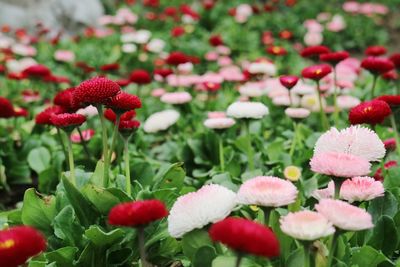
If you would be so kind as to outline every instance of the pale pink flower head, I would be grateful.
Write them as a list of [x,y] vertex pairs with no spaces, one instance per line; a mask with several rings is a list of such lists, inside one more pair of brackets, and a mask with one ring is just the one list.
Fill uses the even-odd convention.
[[346,28],[346,24],[342,16],[338,15],[335,15],[332,20],[332,21],[327,24],[327,29],[332,32],[338,32],[344,30]]
[[153,89],[151,93],[152,96],[155,97],[160,97],[166,93],[166,90],[163,88],[155,88],[157,89]]
[[375,7],[373,3],[365,3],[361,4],[359,12],[362,14],[367,15],[367,16],[371,15],[375,13]]
[[[386,151],[383,143],[375,132],[368,128],[357,125],[355,126],[351,126],[340,131],[333,127],[328,131],[321,135],[317,141],[314,148],[314,154],[317,154],[325,152],[335,152],[348,154],[363,158],[369,161],[378,161],[384,157]],[[358,174],[353,176],[359,176]]]
[[75,113],[83,115],[87,117],[92,117],[98,115],[98,111],[97,108],[92,105],[90,105],[84,108],[79,109],[79,110]]
[[231,49],[229,47],[222,45],[216,47],[216,51],[221,55],[229,55],[231,53]]
[[319,200],[327,198],[333,198],[334,193],[335,189],[335,186],[333,181],[330,181],[327,187],[322,189],[317,189],[313,191],[312,196],[317,199]]
[[[296,106],[300,104],[300,99],[297,95],[293,94],[290,95],[290,96],[286,94],[281,94],[283,95],[274,96],[272,99],[273,104],[279,106],[289,106],[292,104]],[[269,95],[273,95],[271,91]]]
[[384,195],[384,188],[382,182],[378,181],[371,177],[364,176],[362,177],[354,177],[350,179],[345,180],[342,185],[340,191],[340,197],[350,202],[359,201],[367,201]]
[[21,44],[17,44],[19,43],[12,45],[11,49],[13,53],[19,55],[23,56],[27,56],[31,57],[36,55],[37,53],[37,51],[35,47],[29,45]]
[[384,15],[388,13],[389,12],[389,8],[386,6],[382,4],[375,3],[374,5],[375,7],[374,9],[376,14]]
[[250,179],[243,183],[239,190],[237,194],[237,202],[241,204],[252,205],[257,205],[269,207],[276,207],[285,206],[294,202],[295,202],[297,195],[298,191],[296,187],[289,181],[277,177],[269,176],[260,176]]
[[218,73],[208,72],[201,76],[201,83],[210,83],[221,84],[224,80],[224,79],[222,75]]
[[360,99],[359,99],[356,97],[348,95],[341,95],[337,97],[337,104],[340,109],[348,110],[356,106],[361,103]]
[[235,66],[227,66],[220,69],[219,73],[224,79],[224,80],[233,82],[238,81],[243,81],[245,77],[244,76],[239,67]]
[[204,121],[204,126],[211,129],[226,129],[232,127],[235,123],[235,121],[231,118],[209,118]]
[[228,66],[232,65],[233,62],[231,58],[227,56],[221,56],[223,57],[219,57],[218,60],[218,65],[222,67]]
[[348,1],[344,3],[342,7],[344,11],[348,12],[349,13],[358,13],[360,9],[360,3],[359,3],[356,1]]
[[289,117],[295,119],[302,119],[307,118],[310,114],[311,113],[308,109],[302,108],[286,108],[285,110],[285,114]]
[[324,30],[323,25],[320,24],[317,20],[313,19],[309,19],[304,22],[304,26],[307,30],[309,32],[316,33],[320,33]]
[[55,50],[54,56],[55,60],[62,62],[73,62],[75,59],[75,55],[73,51],[67,50],[57,50],[56,52]]
[[[88,141],[94,136],[95,132],[93,129],[89,129],[87,130],[83,130],[82,132],[82,136],[84,141]],[[74,132],[74,133],[71,134],[70,139],[73,143],[81,143],[82,141],[81,137],[80,137],[79,133]]]
[[312,211],[305,210],[287,214],[287,215],[280,218],[280,226],[282,231],[286,234],[296,239],[301,240],[305,240],[312,241],[324,237],[331,235],[335,232],[335,228],[334,228],[332,223],[325,218],[322,214]]
[[315,207],[317,211],[327,218],[335,226],[341,229],[349,231],[358,231],[372,228],[374,226],[372,222],[372,216],[368,212],[363,209],[359,208],[348,203],[340,200],[326,199],[322,199]]
[[213,51],[209,51],[211,52],[206,53],[205,58],[206,60],[211,61],[215,61],[217,60],[219,56],[217,52]]
[[208,112],[207,116],[208,116],[209,119],[220,118],[226,118],[226,113],[224,112],[219,111],[216,111],[212,112]]
[[349,154],[334,152],[323,152],[315,154],[310,161],[311,170],[317,173],[339,177],[350,177],[367,175],[370,171],[371,165],[366,159],[356,156]]
[[204,186],[195,192],[188,193],[178,198],[171,208],[168,220],[168,232],[172,237],[179,238],[185,234],[195,229],[200,229],[207,225],[221,220],[228,216],[236,205],[236,194],[232,191],[220,185],[211,184]]
[[160,100],[165,103],[170,104],[184,104],[189,102],[192,100],[192,96],[187,92],[173,92],[171,93],[165,93],[161,96]]

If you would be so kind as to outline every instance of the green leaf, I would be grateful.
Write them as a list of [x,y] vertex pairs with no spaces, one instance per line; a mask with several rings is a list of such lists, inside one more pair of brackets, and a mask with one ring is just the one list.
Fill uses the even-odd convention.
[[75,257],[76,253],[78,252],[78,248],[76,247],[64,247],[59,249],[45,254],[46,259],[50,262],[55,262],[57,267],[67,267],[76,266],[73,264]]
[[199,248],[195,254],[194,256],[193,263],[193,267],[211,267],[212,263],[212,262],[217,255],[216,254],[214,247],[206,246],[202,246],[204,247]]
[[47,148],[43,147],[39,147],[30,151],[27,158],[30,168],[37,172],[38,174],[50,167],[50,161],[51,157],[50,153]]
[[376,223],[381,216],[386,215],[393,217],[396,213],[398,209],[398,203],[396,199],[391,192],[387,191],[384,197],[380,197],[375,199],[371,201],[369,207],[368,206],[368,211],[372,216],[374,224],[375,223]]
[[375,267],[379,264],[388,260],[386,256],[372,247],[368,246],[364,246],[362,247],[357,249],[353,252],[352,263],[353,265],[357,265],[360,267]]
[[[237,259],[237,257],[235,256],[218,256],[218,257],[214,259],[212,263],[212,267],[226,267],[235,266]],[[243,258],[241,262],[240,267],[258,267],[261,266],[253,262],[246,258]]]
[[84,227],[88,227],[95,222],[99,215],[96,211],[91,204],[73,184],[71,184],[69,180],[63,175],[62,180],[65,189],[66,195],[69,201],[74,209],[77,216],[79,220]]
[[91,184],[87,184],[83,189],[83,193],[85,196],[102,214],[106,215],[110,211],[112,207],[120,203],[120,202],[119,198],[113,195],[113,194],[106,190],[95,185]]
[[82,240],[82,234],[84,229],[80,225],[77,221],[73,208],[69,205],[66,205],[54,219],[54,235],[63,240],[65,245],[75,246],[79,246]]
[[303,266],[305,261],[305,257],[304,250],[303,248],[298,248],[291,253],[290,254],[286,262],[286,266],[289,267],[294,267]]
[[90,178],[91,183],[98,186],[102,186],[103,185],[104,173],[104,162],[101,160],[99,160],[96,165],[95,171],[94,172]]
[[163,166],[159,171],[154,179],[155,182],[153,187],[154,189],[169,188],[176,188],[179,190],[182,188],[184,179],[186,174],[185,173],[184,169],[182,168],[183,164],[182,162],[178,162],[167,166]]
[[184,255],[190,259],[192,262],[194,259],[194,257],[198,249],[204,246],[212,246],[212,242],[209,236],[207,231],[200,229],[196,229],[184,235],[182,239],[182,247]]
[[384,214],[378,221],[373,229],[373,233],[371,237],[368,242],[368,245],[378,250],[380,250],[386,255],[391,255],[396,249],[399,242],[397,229],[395,224],[392,218]]
[[125,236],[125,232],[122,230],[118,228],[108,232],[103,231],[100,227],[96,225],[97,226],[92,226],[87,230],[86,230],[84,235],[91,241],[92,241],[94,245],[101,247],[106,247],[110,246],[115,243],[120,241]]
[[26,191],[24,197],[21,217],[22,221],[25,225],[29,225],[34,227],[48,234],[52,233],[52,227],[51,225],[56,214],[56,207],[55,198],[52,196],[42,196],[36,193],[35,189],[31,188]]

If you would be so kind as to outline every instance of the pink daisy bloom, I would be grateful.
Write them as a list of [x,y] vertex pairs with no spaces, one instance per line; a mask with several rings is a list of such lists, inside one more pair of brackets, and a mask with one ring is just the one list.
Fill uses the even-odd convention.
[[234,121],[232,118],[210,118],[204,121],[204,126],[211,129],[224,129],[232,127],[235,123],[235,119]]
[[372,216],[367,212],[363,209],[359,208],[348,203],[340,200],[326,199],[322,199],[315,207],[317,211],[327,218],[335,226],[341,229],[349,231],[356,231],[368,229],[372,228],[374,226],[372,222]]
[[237,199],[238,203],[242,204],[253,205],[257,205],[269,207],[275,207],[284,206],[295,202],[297,195],[298,191],[296,187],[289,181],[275,177],[269,176],[259,176],[248,180],[242,184],[237,194]]
[[192,100],[192,96],[189,93],[185,92],[174,92],[172,93],[166,93],[162,95],[160,99],[161,99],[162,102],[170,104],[184,104],[189,102]]
[[366,175],[370,172],[371,164],[365,159],[354,155],[334,152],[324,152],[315,154],[310,161],[311,170],[317,173],[339,177],[350,177]]
[[384,188],[382,182],[378,181],[371,177],[364,176],[362,177],[353,177],[355,178],[345,180],[342,185],[340,191],[340,197],[350,202],[359,201],[367,201],[384,195]]

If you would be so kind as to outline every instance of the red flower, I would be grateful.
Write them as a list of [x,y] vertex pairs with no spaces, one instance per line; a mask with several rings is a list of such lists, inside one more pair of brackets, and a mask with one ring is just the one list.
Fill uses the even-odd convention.
[[178,26],[174,27],[171,31],[171,36],[174,37],[179,37],[185,34],[185,30],[184,28],[180,26]]
[[26,78],[26,77],[27,76],[22,73],[16,73],[12,72],[7,74],[7,78],[11,80],[22,80]]
[[11,102],[6,98],[0,96],[0,118],[9,118],[14,116],[14,108]]
[[212,240],[220,242],[226,245],[232,249],[240,253],[247,253],[270,258],[278,256],[280,255],[279,241],[273,232],[267,227],[261,224],[242,218],[229,217],[212,225],[209,231],[209,234]]
[[378,124],[383,122],[385,118],[391,114],[391,110],[389,105],[385,102],[381,100],[373,100],[371,101],[364,102],[356,106],[350,110],[349,117],[351,124],[361,124],[365,123],[373,125]]
[[114,206],[109,213],[108,220],[109,224],[114,225],[123,226],[138,227],[146,225],[150,223],[161,219],[167,216],[168,212],[164,203],[155,199],[150,200],[144,200],[118,204],[119,205]]
[[28,259],[32,257],[37,255],[46,250],[46,241],[42,234],[33,228],[26,226],[17,226],[4,230],[0,231],[0,266],[9,267],[17,267],[24,264]]
[[105,72],[110,71],[115,71],[119,70],[120,66],[118,63],[110,63],[112,64],[107,64],[100,66],[100,70]]
[[211,37],[210,35],[209,41],[210,45],[215,46],[213,47],[219,46],[224,44],[224,43],[221,36],[219,35],[212,35]]
[[14,108],[14,116],[17,117],[27,117],[29,114],[27,110],[23,108],[17,107],[18,108]]
[[387,139],[383,142],[386,150],[395,150],[396,148],[396,142],[395,138],[391,138]]
[[130,84],[130,80],[128,79],[120,78],[122,79],[115,80],[115,81],[118,85],[122,87],[126,86]]
[[370,56],[380,56],[386,54],[387,50],[385,47],[381,46],[369,46],[365,51],[365,55]]
[[97,77],[90,79],[83,82],[74,90],[73,95],[74,101],[78,103],[91,104],[97,105],[98,104],[103,104],[107,102],[111,98],[118,94],[121,90],[119,85],[113,81],[103,77]]
[[305,78],[311,79],[317,81],[328,75],[332,70],[331,66],[330,66],[326,64],[321,64],[319,65],[315,65],[307,67],[302,70],[302,76]]
[[154,71],[154,75],[158,75],[162,77],[163,78],[165,78],[170,75],[174,73],[173,72],[171,69],[155,69]]
[[[384,180],[384,178],[382,174],[382,168],[379,168],[374,175],[374,178],[375,180],[383,182]],[[388,161],[388,162],[384,164],[384,169],[387,170],[390,168],[397,167],[398,165],[397,161],[393,160],[392,161]]]
[[95,68],[88,65],[87,63],[83,62],[76,62],[75,65],[76,66],[79,68],[81,68],[85,73],[89,73],[94,71],[96,70]]
[[166,7],[164,10],[164,14],[167,16],[173,17],[176,16],[178,11],[177,10],[175,7],[169,6],[170,7]]
[[83,140],[82,141],[81,137],[79,133],[72,133],[70,136],[70,140],[74,143],[81,143],[83,141],[88,141],[95,135],[95,131],[92,129],[86,129],[88,130],[83,130],[82,133]]
[[288,89],[290,89],[294,87],[297,83],[299,79],[297,76],[288,75],[286,76],[281,76],[279,79],[281,84]]
[[322,54],[331,52],[329,51],[331,50],[327,47],[322,45],[317,45],[319,46],[312,46],[304,48],[300,53],[301,56],[307,58],[316,58],[320,56]]
[[180,10],[182,13],[191,17],[195,20],[198,20],[200,17],[198,13],[193,10],[190,6],[186,4],[182,4],[181,6],[180,4]]
[[117,112],[123,112],[128,110],[132,110],[138,108],[140,108],[142,104],[140,98],[135,95],[131,95],[131,94],[125,92],[121,92],[121,93],[112,98],[108,101],[107,106]]
[[337,52],[333,52],[325,53],[320,55],[320,60],[323,61],[328,62],[334,65],[338,64],[339,62],[344,60],[348,58],[349,57],[349,53],[346,51],[339,51]]
[[[131,120],[136,116],[136,112],[135,110],[131,110],[122,114],[120,118],[120,121],[126,121]],[[116,116],[115,112],[111,109],[106,109],[104,112],[104,117],[108,120],[114,123],[116,122]]]
[[382,73],[382,78],[386,80],[397,80],[399,77],[398,72],[397,74],[396,69],[395,71],[394,69],[390,71],[383,74]]
[[368,57],[364,59],[363,59],[361,63],[361,67],[367,70],[376,75],[385,73],[395,68],[393,62],[385,58],[372,57]]
[[376,98],[377,100],[381,100],[387,103],[389,106],[394,107],[400,106],[400,95],[383,95]]
[[207,91],[210,92],[216,92],[221,88],[221,84],[219,83],[207,82],[206,82],[202,83],[202,84]]
[[175,52],[171,52],[167,58],[166,61],[167,64],[175,66],[186,63],[190,61],[188,56],[181,52],[177,51]]
[[136,120],[124,120],[119,123],[119,132],[124,135],[126,134],[129,135],[136,131],[140,126],[140,122]]
[[43,79],[44,82],[60,84],[64,83],[69,84],[70,84],[70,79],[68,77],[62,76],[57,76],[50,74],[52,75],[45,76]]
[[54,102],[55,105],[58,105],[62,107],[67,111],[72,113],[78,110],[80,107],[79,103],[74,102],[73,93],[75,90],[75,88],[68,88],[68,89],[58,92],[54,98],[53,102]]
[[143,0],[143,4],[144,6],[153,7],[158,7],[160,5],[159,0]]
[[394,64],[397,69],[400,69],[400,53],[395,53],[397,54],[394,54],[389,58]]
[[131,82],[142,85],[151,83],[152,78],[151,77],[149,73],[146,70],[138,69],[131,72],[130,77]]
[[64,113],[66,111],[60,106],[54,106],[46,108],[44,111],[43,111],[38,114],[35,119],[36,124],[47,125],[52,125],[52,123],[50,119],[52,116],[52,115]]
[[38,64],[29,67],[24,70],[23,70],[22,74],[27,77],[43,78],[47,76],[51,75],[51,71],[47,67],[43,65]]
[[86,120],[86,116],[79,114],[61,113],[63,114],[55,114],[50,117],[50,121],[52,122],[54,126],[61,128],[74,127],[82,125]]
[[280,46],[271,46],[266,49],[266,50],[269,54],[277,56],[282,56],[287,54],[287,52],[285,48]]
[[291,39],[293,36],[292,32],[291,32],[287,30],[284,30],[279,33],[279,37],[283,39]]

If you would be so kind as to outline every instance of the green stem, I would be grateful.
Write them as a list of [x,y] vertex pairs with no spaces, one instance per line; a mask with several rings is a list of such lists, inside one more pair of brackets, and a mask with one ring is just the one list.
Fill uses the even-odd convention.
[[239,255],[238,253],[235,265],[235,267],[240,267],[241,262],[243,257],[240,253]]
[[374,97],[374,93],[377,81],[379,76],[375,74],[373,76],[373,81],[371,91],[371,101]]
[[72,142],[68,137],[68,151],[69,157],[70,174],[70,180],[73,185],[76,185],[76,180],[75,173],[74,162],[72,146]]
[[69,168],[69,164],[68,159],[67,161],[68,157],[68,154],[63,140],[60,129],[57,126],[56,130],[57,128],[57,135],[60,143],[62,147],[63,152],[65,157],[65,159],[68,163],[66,164],[68,164],[68,168]]
[[332,265],[334,256],[337,244],[337,240],[339,235],[339,230],[336,230],[336,231],[332,237],[332,240],[330,244],[328,260],[327,265],[329,267],[333,266]]
[[103,182],[103,186],[106,188],[108,187],[109,181],[109,173],[108,146],[107,128],[106,126],[103,111],[103,109],[101,105],[98,105],[97,107],[100,118],[100,120],[102,128],[102,132],[103,150],[104,172]]
[[149,262],[148,263],[146,258],[145,241],[144,228],[142,227],[138,227],[137,229],[139,248],[141,262],[143,267],[151,267],[151,265]]
[[293,156],[295,149],[297,141],[297,137],[298,133],[297,126],[296,122],[293,122],[294,134],[293,139],[291,145],[290,151],[289,153],[291,158],[293,158]]
[[334,120],[336,128],[338,126],[339,118],[339,109],[337,103],[337,93],[338,95],[337,86],[337,76],[336,69],[335,67],[333,71],[334,83]]
[[310,267],[311,265],[311,251],[309,242],[305,242],[303,243],[304,251],[304,267]]
[[400,157],[400,138],[396,123],[394,114],[392,114],[391,116],[390,114],[390,119],[394,134],[395,142],[396,140],[396,148],[397,152],[399,155]]
[[87,145],[87,143],[83,136],[82,132],[78,126],[77,128],[81,141],[81,143],[83,147],[88,160],[92,159],[91,158],[91,155]]
[[251,140],[250,127],[250,121],[248,120],[246,120],[245,123],[246,134],[248,143],[247,144],[247,153],[249,169],[251,171],[255,170],[254,169],[254,153]]
[[219,137],[219,158],[221,171],[223,172],[225,171],[224,154],[223,138],[221,137]]
[[126,187],[126,191],[129,197],[130,195],[131,197],[131,184],[130,171],[129,152],[128,146],[129,144],[129,140],[127,137],[124,141],[124,159],[125,171]]
[[120,121],[120,116],[118,113],[116,116],[116,120],[113,132],[111,147],[110,148],[108,161],[111,162],[112,156],[113,151],[115,147],[115,143],[118,135],[118,129]]
[[318,80],[317,83],[317,90],[318,94],[319,102],[320,115],[322,128],[324,131],[328,129],[329,127],[329,123],[325,112],[323,108],[322,100],[322,96],[320,90],[320,84]]
[[264,224],[268,226],[270,225],[270,218],[271,218],[270,216],[272,209],[271,207],[262,207],[262,208],[264,215]]
[[333,178],[334,184],[334,198],[336,199],[340,199],[340,189],[344,181],[344,179],[342,178],[335,177]]

